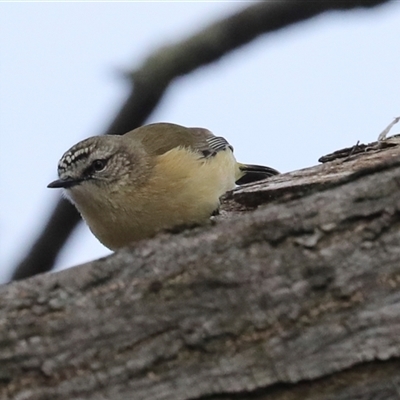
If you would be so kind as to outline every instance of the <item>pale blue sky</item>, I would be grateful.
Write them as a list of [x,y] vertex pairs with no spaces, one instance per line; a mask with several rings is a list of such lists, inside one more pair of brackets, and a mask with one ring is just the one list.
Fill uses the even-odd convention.
[[[0,113],[1,151],[0,180],[0,281],[6,279],[12,267],[24,253],[61,194],[45,186],[56,177],[57,162],[64,151],[81,139],[100,133],[112,119],[129,90],[120,73],[139,65],[147,55],[160,46],[177,41],[211,22],[246,6],[250,2],[162,3],[0,3]],[[399,71],[400,27],[400,2],[396,1],[379,8],[341,13],[329,13],[281,31],[261,37],[249,45],[232,53],[215,64],[202,68],[190,75],[176,80],[150,121],[168,121],[190,126],[203,126],[228,139],[234,147],[239,161],[268,165],[285,172],[314,165],[321,155],[356,143],[373,141],[389,122],[400,113],[400,75]],[[75,265],[109,253],[81,224],[58,260],[58,268]]]

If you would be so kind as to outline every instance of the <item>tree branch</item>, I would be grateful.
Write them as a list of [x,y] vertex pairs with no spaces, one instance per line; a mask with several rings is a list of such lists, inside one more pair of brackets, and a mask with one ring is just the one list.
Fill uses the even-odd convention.
[[248,185],[231,193],[225,203],[232,208],[259,206],[256,210],[217,222],[214,226],[185,231],[176,235],[164,234],[150,240],[137,243],[106,258],[61,272],[39,276],[0,287],[0,398],[5,399],[53,400],[76,399],[225,399],[353,399],[398,398],[400,357],[400,180],[400,150],[396,145],[275,177],[257,185]]
[[[108,134],[123,134],[143,124],[160,100],[171,82],[177,77],[189,73],[202,66],[217,60],[227,53],[249,42],[262,34],[286,27],[291,24],[308,19],[329,10],[345,10],[357,7],[373,7],[387,2],[387,0],[305,1],[286,0],[278,2],[274,1],[266,1],[255,4],[236,14],[213,24],[191,37],[181,42],[161,49],[152,55],[135,71],[131,73],[133,86],[132,91],[112,123],[103,133]],[[60,200],[51,214],[43,230],[34,243],[26,256],[15,269],[12,279],[22,279],[51,269],[59,252],[79,221],[79,216],[75,209],[65,200]]]

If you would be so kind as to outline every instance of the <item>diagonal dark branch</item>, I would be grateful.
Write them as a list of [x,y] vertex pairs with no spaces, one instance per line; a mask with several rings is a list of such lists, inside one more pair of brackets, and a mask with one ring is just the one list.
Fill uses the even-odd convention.
[[[389,2],[387,0],[305,1],[289,0],[285,1],[266,1],[255,4],[236,14],[214,23],[193,36],[176,44],[164,47],[153,54],[135,71],[131,73],[132,83],[132,90],[118,114],[103,134],[122,134],[139,126],[147,119],[162,97],[170,83],[177,77],[189,73],[202,66],[217,60],[227,53],[249,42],[262,34],[283,28],[291,24],[311,18],[323,12],[331,10],[344,10],[359,7],[371,7]],[[32,246],[27,255],[16,268],[12,279],[22,279],[38,273],[51,270],[58,254],[80,219],[78,214],[73,207],[64,200],[60,200],[51,214],[43,230]]]

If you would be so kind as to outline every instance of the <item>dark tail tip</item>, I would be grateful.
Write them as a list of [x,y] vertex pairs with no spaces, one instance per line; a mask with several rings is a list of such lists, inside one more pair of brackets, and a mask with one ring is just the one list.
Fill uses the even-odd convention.
[[279,174],[279,172],[272,168],[264,166],[254,165],[240,164],[240,170],[245,174],[235,182],[237,185],[241,185],[254,182],[265,179],[272,176]]

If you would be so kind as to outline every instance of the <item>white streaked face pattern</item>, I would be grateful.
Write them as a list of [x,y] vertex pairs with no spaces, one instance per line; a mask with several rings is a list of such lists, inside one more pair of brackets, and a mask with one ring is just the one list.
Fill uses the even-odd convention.
[[91,145],[89,144],[83,147],[79,146],[84,143],[82,142],[77,145],[73,147],[64,154],[60,160],[58,164],[58,173],[60,177],[66,172],[71,169],[77,164],[79,160],[87,159],[94,149],[94,144]]
[[134,172],[133,180],[140,175],[142,164],[146,165],[146,160],[142,157],[137,157],[136,147],[128,148],[124,143],[122,137],[116,136],[97,136],[89,138],[78,143],[65,152],[58,164],[58,173],[59,179],[48,185],[52,188],[62,188],[66,189],[77,190],[81,187],[93,188],[93,184],[97,186],[123,184],[130,180],[130,172]]

